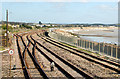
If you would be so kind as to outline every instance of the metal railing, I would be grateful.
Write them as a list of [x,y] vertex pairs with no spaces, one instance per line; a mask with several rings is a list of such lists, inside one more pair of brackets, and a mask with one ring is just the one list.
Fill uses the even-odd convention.
[[104,42],[100,43],[87,40],[80,38],[74,37],[76,36],[66,35],[54,32],[49,32],[49,36],[59,41],[61,41],[67,43],[71,45],[76,46],[83,49],[91,51],[97,53],[102,54],[100,55],[105,55],[120,59],[120,47],[117,46],[117,45],[105,43]]

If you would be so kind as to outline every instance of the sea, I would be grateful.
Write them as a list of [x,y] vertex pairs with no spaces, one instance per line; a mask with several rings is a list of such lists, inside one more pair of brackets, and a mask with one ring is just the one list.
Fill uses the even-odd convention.
[[98,42],[110,43],[113,44],[120,45],[120,30],[118,29],[102,30],[96,29],[98,30],[76,30],[72,31],[74,30],[70,30],[68,31],[76,34],[77,34],[79,38],[81,38],[87,40]]

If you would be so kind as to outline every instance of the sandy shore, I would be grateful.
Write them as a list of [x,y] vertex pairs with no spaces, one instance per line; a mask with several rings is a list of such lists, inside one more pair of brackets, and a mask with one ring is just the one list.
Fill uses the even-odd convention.
[[57,29],[57,32],[61,32],[65,34],[67,34],[67,32],[74,33],[72,34],[76,34],[81,38],[83,38],[91,41],[100,42],[111,43],[115,44],[113,43],[118,44],[119,43],[118,40],[118,27],[81,27],[83,28],[79,27],[70,27],[68,28],[63,28]]

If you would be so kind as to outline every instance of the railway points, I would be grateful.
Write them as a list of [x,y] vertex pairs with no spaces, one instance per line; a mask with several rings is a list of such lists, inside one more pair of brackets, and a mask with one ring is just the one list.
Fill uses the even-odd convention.
[[[16,70],[22,70],[22,73],[21,71],[22,76],[20,77],[23,77],[27,79],[36,78],[42,78],[47,79],[56,77],[67,78],[82,78],[89,79],[110,77],[113,78],[119,78],[120,76],[120,72],[119,68],[120,64],[119,63],[115,63],[104,59],[93,56],[84,52],[82,52],[76,49],[77,48],[70,47],[51,38],[44,35],[45,33],[43,32],[46,32],[41,30],[37,32],[35,31],[28,32],[15,34],[15,41],[14,45],[16,45],[15,53],[12,55],[14,55],[12,60],[14,60],[14,56],[16,60],[17,61],[19,61],[19,65],[17,62],[16,67],[16,69],[11,71],[13,72],[11,73],[16,72],[18,71]],[[53,71],[51,71],[50,67],[50,63],[53,62],[55,63],[55,70]],[[12,77],[16,77],[15,74],[12,74],[14,76]],[[18,75],[17,73],[16,74]]]

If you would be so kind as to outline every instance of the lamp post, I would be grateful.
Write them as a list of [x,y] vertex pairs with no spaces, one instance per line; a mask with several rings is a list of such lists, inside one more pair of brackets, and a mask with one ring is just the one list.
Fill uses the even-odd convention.
[[[6,40],[6,38],[7,34],[5,33],[4,35]],[[7,42],[8,41],[5,41],[5,47]]]
[[6,40],[6,45],[8,48],[8,10],[6,10],[6,22],[7,20],[6,27],[6,35],[7,33],[6,37],[7,35]]

